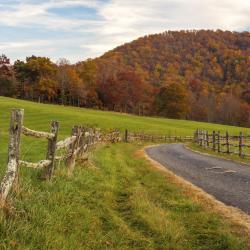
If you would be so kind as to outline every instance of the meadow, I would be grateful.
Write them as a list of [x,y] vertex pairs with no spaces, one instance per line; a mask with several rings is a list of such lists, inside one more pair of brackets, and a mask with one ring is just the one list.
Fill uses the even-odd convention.
[[[169,177],[152,168],[148,162],[143,158],[136,156],[136,152],[144,145],[120,143],[112,145],[101,145],[93,152],[88,163],[79,162],[72,177],[68,175],[64,168],[57,168],[54,178],[50,183],[38,179],[39,171],[21,168],[19,193],[11,194],[9,207],[4,213],[0,211],[0,249],[250,249],[250,237],[229,221],[225,222],[223,218],[214,212],[202,205]],[[95,126],[107,130],[114,128],[158,134],[164,134],[191,135],[196,128],[214,130],[228,131],[233,134],[243,130],[246,134],[250,130],[234,127],[196,122],[144,117],[109,112],[41,104],[7,98],[0,97],[0,157],[1,167],[0,176],[2,177],[6,167],[7,155],[8,127],[11,108],[21,108],[25,110],[24,123],[27,127],[38,130],[48,131],[50,120],[58,120],[60,124],[59,139],[69,136],[73,124],[79,124]],[[34,161],[44,158],[46,147],[46,140],[36,140],[22,137],[22,159]]]
[[[179,135],[183,136],[188,135],[192,135],[196,129],[205,129],[209,131],[215,130],[219,130],[223,133],[228,130],[230,134],[237,134],[242,130],[245,134],[250,132],[250,129],[223,125],[190,121],[158,118],[146,117],[142,117],[120,113],[110,112],[72,107],[67,107],[55,105],[34,103],[29,101],[25,101],[3,97],[0,97],[0,174],[2,174],[6,166],[8,138],[8,130],[11,108],[24,108],[24,125],[32,129],[43,131],[49,131],[49,125],[51,120],[57,120],[60,122],[59,139],[65,138],[69,136],[73,125],[87,125],[97,127],[105,130],[116,129],[123,131],[127,129],[134,132],[143,132],[151,134],[175,135]],[[27,138],[23,137],[21,147],[22,159],[28,161],[37,161],[45,158],[46,151],[46,140],[35,140],[32,138]]]

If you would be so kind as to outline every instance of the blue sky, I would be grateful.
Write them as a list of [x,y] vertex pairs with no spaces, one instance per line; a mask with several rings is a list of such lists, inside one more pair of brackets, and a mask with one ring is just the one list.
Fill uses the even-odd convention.
[[12,62],[17,59],[25,59],[26,56],[34,55],[50,57],[55,62],[60,58],[67,58],[73,63],[77,61],[100,56],[106,51],[144,35],[154,33],[162,32],[166,30],[195,29],[217,29],[241,31],[250,30],[250,0],[208,0],[204,1],[198,0],[45,0],[41,1],[37,0],[0,0],[0,54],[3,53],[10,57]]

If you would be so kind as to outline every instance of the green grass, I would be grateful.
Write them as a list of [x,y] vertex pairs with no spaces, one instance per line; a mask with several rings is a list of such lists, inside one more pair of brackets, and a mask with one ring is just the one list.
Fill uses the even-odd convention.
[[233,249],[237,250],[244,249],[250,249],[249,236],[242,234],[238,229],[226,222],[216,214],[200,205],[187,195],[184,189],[177,186],[172,181],[171,177],[164,175],[158,171],[151,168],[145,160],[134,155],[141,146],[121,143],[119,144],[100,147],[92,157],[92,161],[95,167],[87,166],[78,166],[73,177],[68,178],[65,170],[57,170],[56,176],[51,183],[42,182],[33,180],[29,183],[22,184],[22,190],[13,200],[14,211],[10,211],[8,217],[3,218],[0,227],[0,249],[165,249]]
[[[49,124],[51,120],[58,120],[60,123],[59,139],[69,136],[72,126],[76,124],[90,125],[108,130],[109,129],[116,128],[121,130],[128,129],[131,131],[143,131],[147,133],[171,135],[192,135],[196,128],[205,129],[211,131],[215,129],[221,131],[222,133],[228,130],[230,134],[237,134],[240,130],[245,133],[249,133],[250,129],[207,123],[180,120],[146,117],[142,117],[124,114],[112,112],[105,112],[96,110],[75,108],[73,107],[66,107],[55,105],[48,105],[13,99],[10,98],[0,97],[0,177],[6,167],[8,136],[8,130],[10,114],[10,110],[13,108],[22,108],[25,110],[24,123],[25,126],[33,129],[47,131],[49,130]],[[23,137],[21,149],[23,160],[32,161],[37,161],[45,158],[46,141]]]
[[[240,157],[237,155],[233,154],[219,153],[216,151],[210,150],[212,149],[207,149],[203,148],[200,146],[194,143],[188,143],[187,146],[189,148],[192,150],[201,152],[202,153],[210,154],[211,155],[225,159],[230,160],[237,162],[242,162],[247,164],[250,165],[250,159],[248,158]],[[249,151],[249,149],[244,149],[243,151],[248,153]]]
[[[39,171],[28,169],[21,169],[20,176],[20,192],[16,194],[11,194],[11,208],[5,216],[1,215],[0,232],[0,249],[238,249],[250,249],[244,242],[248,236],[239,236],[233,226],[223,222],[219,216],[206,210],[189,198],[182,189],[158,172],[151,169],[143,159],[135,159],[134,153],[138,146],[127,144],[118,144],[101,148],[93,155],[93,163],[97,168],[79,165],[72,177],[68,177],[64,168],[58,168],[51,183],[44,182],[38,179]],[[109,112],[41,104],[0,97],[0,176],[2,177],[6,168],[10,109],[16,107],[25,109],[24,125],[32,129],[48,131],[50,120],[59,120],[60,124],[59,138],[64,138],[70,135],[71,127],[75,124],[91,125],[104,129],[117,128],[122,130],[143,131],[148,133],[163,134],[191,135],[196,128],[219,129],[223,131],[227,130],[232,134],[237,133],[241,128],[188,121],[141,117]],[[46,141],[23,137],[21,148],[22,160],[35,161],[45,158]],[[244,128],[245,133],[250,131]]]

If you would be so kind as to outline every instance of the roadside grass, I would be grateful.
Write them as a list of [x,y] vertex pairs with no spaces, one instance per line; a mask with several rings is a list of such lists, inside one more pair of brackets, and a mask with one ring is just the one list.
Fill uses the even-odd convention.
[[203,153],[204,153],[221,158],[233,161],[240,163],[244,163],[250,165],[250,159],[248,158],[240,157],[237,155],[233,154],[219,153],[216,151],[210,150],[212,149],[207,149],[203,148],[196,144],[192,142],[186,144],[189,149]]
[[115,145],[101,145],[91,157],[91,164],[78,165],[72,177],[68,177],[65,170],[57,169],[55,177],[51,183],[41,182],[28,183],[21,182],[21,191],[12,201],[12,209],[6,217],[1,216],[0,231],[0,249],[165,249],[224,249],[240,250],[245,249],[250,249],[250,236],[241,232],[238,227],[231,225],[229,221],[225,221],[220,216],[199,204],[191,197],[187,195],[184,188],[177,185],[172,181],[171,177],[152,168],[145,159],[137,156],[135,152],[143,146],[120,143]]

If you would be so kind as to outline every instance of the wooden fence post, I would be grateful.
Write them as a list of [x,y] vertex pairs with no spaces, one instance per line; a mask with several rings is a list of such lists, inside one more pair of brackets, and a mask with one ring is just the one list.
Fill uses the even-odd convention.
[[68,173],[72,173],[73,170],[75,165],[76,155],[75,157],[75,152],[77,145],[79,142],[79,128],[76,126],[75,125],[72,129],[71,136],[76,136],[76,138],[74,142],[69,145],[69,148],[67,154],[69,154],[65,161],[65,164],[68,169]]
[[203,148],[206,148],[206,131],[203,130]]
[[220,149],[220,131],[218,131],[217,136],[217,150],[219,154],[221,150]]
[[226,153],[229,154],[230,154],[229,140],[229,134],[227,130],[226,133]]
[[8,194],[11,189],[12,186],[17,190],[19,167],[20,141],[21,134],[23,122],[23,118],[24,110],[22,109],[12,109],[11,114],[10,124],[9,131],[9,136],[8,157],[8,164],[7,171],[1,183],[0,190],[0,205],[3,206],[7,197]]
[[239,135],[239,155],[241,158],[243,154],[242,153],[242,132],[240,132]]
[[213,146],[212,144],[213,150],[214,152],[216,150],[215,137],[215,131],[213,131],[212,136],[212,142]]
[[125,141],[127,144],[128,140],[128,130],[126,128],[125,133]]
[[204,131],[204,148],[207,148],[207,131]]
[[197,138],[198,130],[196,129],[194,133],[194,143],[197,143]]
[[18,188],[19,176],[19,168],[20,152],[21,136],[23,123],[24,111],[23,109],[13,109],[12,111],[14,114],[14,119],[16,124],[14,124],[15,126],[15,142],[16,140],[15,145],[16,149],[15,150],[16,152],[17,168],[16,178],[15,178],[13,187],[16,192]]
[[199,135],[198,133],[199,137],[199,145],[202,146],[202,133],[200,129],[199,131]]
[[54,171],[55,161],[56,145],[57,141],[57,137],[59,129],[59,123],[56,121],[52,121],[51,126],[51,133],[54,134],[54,137],[50,139],[48,139],[48,146],[46,159],[52,162],[46,167],[45,172],[45,178],[47,179],[51,179],[52,176]]
[[210,144],[209,139],[209,134],[207,130],[206,132],[206,136],[207,148],[209,148],[209,142]]
[[[81,136],[79,140],[79,145],[80,149],[79,156],[81,159],[84,153],[84,149],[85,143],[84,145],[85,133],[85,128],[82,127],[82,126],[78,129],[80,130],[79,132]],[[100,139],[98,134],[98,140]]]

